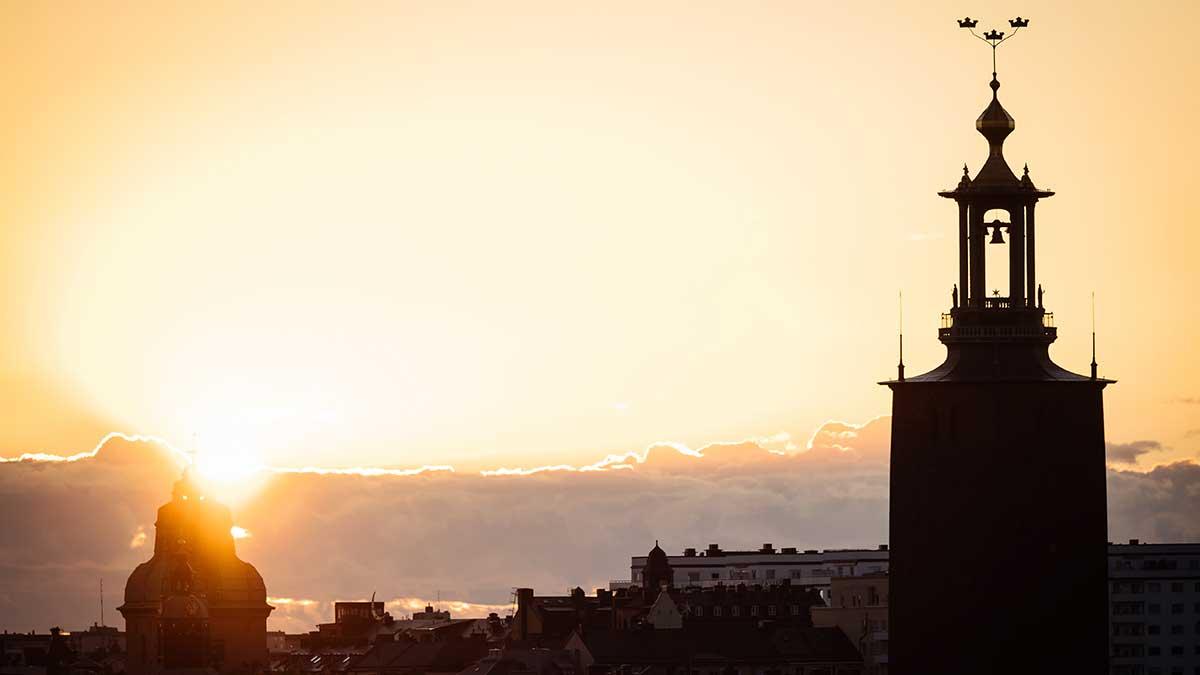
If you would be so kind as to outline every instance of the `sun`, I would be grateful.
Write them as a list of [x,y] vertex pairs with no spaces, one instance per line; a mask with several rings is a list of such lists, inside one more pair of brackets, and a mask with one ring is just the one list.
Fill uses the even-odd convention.
[[265,486],[271,476],[270,468],[263,462],[257,452],[240,448],[218,448],[204,447],[192,456],[192,467],[197,477],[205,486],[211,495],[222,502],[235,507],[245,503]]
[[219,451],[205,450],[196,454],[195,461],[195,469],[199,475],[209,482],[217,485],[244,481],[263,471],[265,467],[257,457],[252,453],[232,451]]

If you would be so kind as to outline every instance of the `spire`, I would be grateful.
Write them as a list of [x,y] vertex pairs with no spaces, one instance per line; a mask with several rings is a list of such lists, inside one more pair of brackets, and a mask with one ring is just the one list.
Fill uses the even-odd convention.
[[963,174],[958,185],[958,189],[966,189],[970,187],[972,183],[969,173],[968,165],[964,162],[963,169]]
[[1022,187],[1028,189],[1036,189],[1036,187],[1031,179],[1028,164],[1026,163],[1023,170],[1023,174],[1020,181]]
[[902,290],[899,293],[899,348],[898,381],[905,381],[904,371],[903,352],[903,299]]
[[1013,30],[1006,38],[1005,33],[993,29],[980,35],[974,31],[978,21],[969,17],[958,20],[959,27],[970,31],[973,36],[988,44],[991,49],[993,65],[992,78],[989,84],[993,92],[992,101],[976,121],[977,130],[989,141],[989,158],[975,179],[975,184],[983,186],[1006,186],[1017,185],[1019,181],[1004,160],[1002,152],[1003,141],[1015,129],[1015,121],[998,101],[998,91],[1000,84],[997,78],[996,53],[999,46],[1016,35],[1020,29],[1028,27],[1030,20],[1020,17],[1008,21],[1009,25]]
[[1003,141],[1015,130],[1015,120],[1004,108],[998,100],[998,90],[1000,85],[994,72],[990,85],[994,95],[991,102],[976,121],[976,127],[980,134],[984,136],[989,145],[989,157],[974,180],[977,185],[1017,185],[1019,181],[1003,157]]
[[1095,294],[1093,291],[1091,301],[1092,342],[1092,359],[1090,365],[1090,373],[1092,381],[1097,379],[1097,375],[1098,365],[1096,359],[1096,339],[1095,316]]

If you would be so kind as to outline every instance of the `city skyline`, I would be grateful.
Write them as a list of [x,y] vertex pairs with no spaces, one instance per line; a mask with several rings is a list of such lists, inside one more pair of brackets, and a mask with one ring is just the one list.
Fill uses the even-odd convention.
[[404,5],[106,6],[106,15],[41,7],[15,12],[2,44],[18,67],[3,73],[18,105],[0,115],[12,151],[0,171],[15,196],[0,208],[0,373],[0,504],[11,517],[0,537],[0,665],[147,674],[204,669],[231,675],[311,669],[320,649],[360,649],[327,669],[393,675],[405,653],[440,673],[545,657],[540,675],[609,675],[643,663],[649,675],[718,675],[692,666],[696,650],[712,646],[722,668],[781,667],[783,675],[1034,670],[1184,668],[1200,650],[1200,581],[1200,394],[1194,342],[1197,230],[1190,126],[1200,95],[1177,83],[1200,67],[1200,49],[1176,35],[1200,7],[1163,5],[1116,22],[1072,3],[1030,8],[1035,20],[994,14],[945,22],[950,7],[787,6],[566,8],[535,1],[516,9]]

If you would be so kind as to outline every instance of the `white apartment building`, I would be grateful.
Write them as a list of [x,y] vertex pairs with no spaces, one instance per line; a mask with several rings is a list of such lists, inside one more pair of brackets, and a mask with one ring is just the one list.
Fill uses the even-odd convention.
[[[875,549],[803,550],[788,547],[776,549],[768,542],[757,550],[723,550],[716,544],[710,544],[706,550],[686,549],[682,555],[669,555],[667,559],[673,571],[673,582],[676,587],[748,584],[773,585],[787,579],[790,584],[817,588],[825,600],[829,602],[829,590],[832,577],[851,577],[888,571],[888,546],[882,545]],[[630,580],[610,581],[610,589],[641,585],[641,574],[648,556],[631,557]]]
[[1144,544],[1132,539],[1128,544],[1109,544],[1109,583],[1110,671],[1113,675],[1200,675],[1200,544]]

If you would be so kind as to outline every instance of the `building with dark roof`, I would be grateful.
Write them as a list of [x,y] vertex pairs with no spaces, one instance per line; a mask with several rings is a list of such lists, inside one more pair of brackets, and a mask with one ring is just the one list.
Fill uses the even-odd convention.
[[886,675],[888,671],[888,605],[889,579],[885,572],[862,576],[833,578],[829,605],[825,607],[814,607],[810,610],[814,626],[822,627],[837,627],[843,632],[864,658],[864,675]]
[[767,623],[693,624],[676,629],[659,629],[648,625],[632,630],[594,629],[578,631],[566,642],[566,650],[579,652],[581,665],[594,675],[635,672],[641,675],[673,675],[691,673],[698,675],[756,675],[769,673],[779,675],[859,675],[862,671],[862,660],[857,650],[840,629]]

